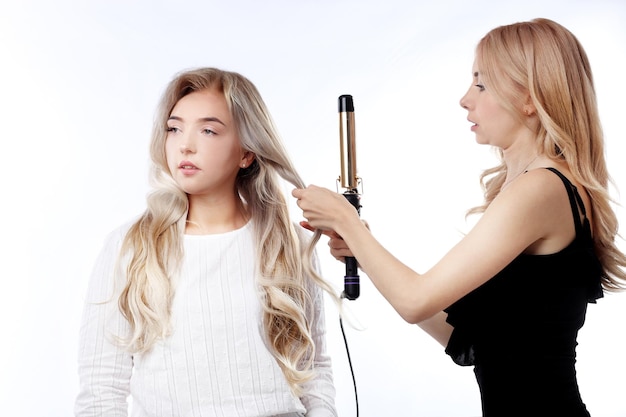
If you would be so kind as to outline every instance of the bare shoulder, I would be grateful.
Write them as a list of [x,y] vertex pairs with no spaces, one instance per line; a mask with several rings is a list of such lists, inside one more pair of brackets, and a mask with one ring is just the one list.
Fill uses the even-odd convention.
[[525,173],[518,178],[502,191],[501,195],[506,196],[514,196],[516,199],[522,196],[532,199],[534,203],[548,203],[553,198],[558,199],[567,193],[562,180],[557,174],[546,168],[536,168]]
[[[521,176],[498,196],[498,205],[505,209],[514,216],[521,216],[518,220],[527,227],[535,230],[534,235],[537,239],[526,248],[526,253],[546,254],[555,252],[565,247],[575,237],[575,232],[572,212],[566,188],[562,180],[556,173],[544,168],[538,168],[529,171]],[[567,177],[568,172],[562,173]]]
[[540,168],[531,170],[520,176],[501,191],[486,210],[485,215],[492,216],[504,216],[510,221],[515,221],[516,217],[523,222],[530,220],[536,220],[548,212],[552,212],[559,207],[562,201],[567,201],[567,193],[560,178],[554,173],[547,169]]
[[429,273],[438,278],[432,281],[432,285],[441,289],[440,299],[442,303],[454,301],[481,285],[500,271],[521,253],[538,254],[547,254],[556,252],[566,246],[574,236],[574,229],[571,215],[565,215],[570,211],[566,189],[558,176],[546,169],[534,169],[522,175],[512,182],[495,198],[469,233],[442,258]]
[[567,210],[567,195],[559,177],[548,170],[538,169],[526,172],[508,185],[490,204],[470,232],[442,258],[428,274],[438,277],[432,284],[441,288],[441,302],[451,302],[459,298],[486,282],[522,253],[548,253],[557,249],[562,240],[555,240],[555,236],[563,239],[559,224],[564,223],[558,218],[563,216],[563,210]]

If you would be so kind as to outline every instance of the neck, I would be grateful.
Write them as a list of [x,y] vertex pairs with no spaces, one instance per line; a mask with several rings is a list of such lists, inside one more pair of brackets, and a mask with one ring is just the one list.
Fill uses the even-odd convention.
[[189,209],[187,218],[186,233],[197,235],[223,233],[238,229],[244,226],[247,222],[250,219],[245,206],[237,194],[231,197],[218,199],[195,196],[189,196]]
[[505,181],[502,186],[502,189],[519,177],[522,174],[528,170],[539,157],[541,155],[533,155],[535,156],[530,156],[525,159],[520,159],[510,165],[507,162],[507,176]]

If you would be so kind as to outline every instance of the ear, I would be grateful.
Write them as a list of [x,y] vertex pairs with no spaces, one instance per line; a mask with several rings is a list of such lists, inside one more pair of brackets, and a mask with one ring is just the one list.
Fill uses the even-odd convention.
[[253,152],[249,151],[245,151],[242,155],[242,157],[240,163],[240,167],[242,168],[246,168],[250,166],[253,162],[254,161],[256,156]]
[[536,108],[529,94],[527,94],[525,103],[523,106],[523,113],[527,116],[531,116],[535,114],[536,112]]

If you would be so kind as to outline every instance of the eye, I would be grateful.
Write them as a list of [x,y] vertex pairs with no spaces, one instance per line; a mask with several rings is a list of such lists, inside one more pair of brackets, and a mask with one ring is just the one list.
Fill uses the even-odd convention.
[[202,130],[202,133],[208,135],[216,135],[216,132],[208,128],[206,128]]
[[484,91],[485,89],[484,85],[480,84],[476,84],[475,87],[476,87],[480,90],[478,91]]
[[169,133],[176,133],[180,131],[181,130],[177,127],[173,126],[168,126],[166,130]]

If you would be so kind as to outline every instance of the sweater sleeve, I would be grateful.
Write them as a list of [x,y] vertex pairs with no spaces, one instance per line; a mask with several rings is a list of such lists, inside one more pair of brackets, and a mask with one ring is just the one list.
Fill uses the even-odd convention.
[[[313,303],[310,320],[311,326],[312,337],[315,344],[315,356],[314,360],[315,374],[314,378],[307,382],[303,385],[304,393],[300,399],[307,410],[306,417],[337,417],[335,402],[336,395],[333,378],[331,359],[327,353],[326,340],[326,327],[324,307],[324,293],[320,287],[311,282],[309,289]],[[320,275],[320,268],[316,255],[313,261],[316,272]]]
[[88,287],[79,335],[78,366],[79,390],[75,403],[75,417],[126,417],[128,413],[128,405],[127,401],[130,391],[130,380],[133,363],[132,355],[115,343],[115,337],[126,334],[129,325],[118,309],[117,304],[122,274],[117,265],[117,259],[123,235],[121,229],[108,236],[94,266]]

